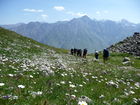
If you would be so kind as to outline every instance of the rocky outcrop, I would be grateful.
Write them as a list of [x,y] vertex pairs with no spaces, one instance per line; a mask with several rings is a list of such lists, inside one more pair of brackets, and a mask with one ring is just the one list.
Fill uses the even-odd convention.
[[129,37],[128,37],[122,41],[121,41],[118,43],[109,47],[108,49],[113,52],[117,52],[128,53],[133,55],[140,56],[140,33],[136,32],[135,32],[133,36]]

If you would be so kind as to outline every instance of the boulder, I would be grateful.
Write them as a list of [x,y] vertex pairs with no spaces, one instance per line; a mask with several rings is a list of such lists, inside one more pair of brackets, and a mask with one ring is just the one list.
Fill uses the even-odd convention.
[[89,97],[85,96],[81,96],[78,100],[79,101],[83,101],[89,103],[87,104],[92,104],[93,102]]
[[124,57],[123,62],[122,62],[125,66],[127,64],[131,64],[131,61],[129,57]]
[[136,32],[135,34],[134,32],[134,35],[130,37],[128,37],[122,41],[119,42],[114,45],[110,46],[108,49],[109,51],[114,52],[128,53],[136,56],[140,56],[140,33]]
[[123,62],[127,62],[131,60],[130,59],[129,57],[124,57]]

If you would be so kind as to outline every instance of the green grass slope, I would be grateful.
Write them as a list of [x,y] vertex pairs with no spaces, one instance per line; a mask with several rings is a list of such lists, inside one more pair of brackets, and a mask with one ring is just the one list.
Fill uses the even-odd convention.
[[[3,105],[64,105],[77,105],[80,96],[84,96],[88,97],[91,101],[87,105],[138,105],[140,98],[140,58],[136,58],[130,55],[126,54],[116,53],[112,53],[108,61],[104,65],[102,58],[102,54],[100,54],[98,62],[94,60],[94,56],[92,54],[88,55],[86,59],[81,58],[69,55],[66,50],[50,47],[39,43],[35,41],[17,34],[14,32],[10,31],[0,28],[0,104]],[[123,58],[127,56],[131,59],[131,63],[124,65],[122,62]]]

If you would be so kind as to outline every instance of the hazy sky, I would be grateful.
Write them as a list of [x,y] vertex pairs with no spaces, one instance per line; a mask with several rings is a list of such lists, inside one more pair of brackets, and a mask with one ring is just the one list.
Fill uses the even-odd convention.
[[76,18],[86,15],[93,19],[94,18],[98,20],[105,19],[113,20],[118,21],[122,19],[125,19],[131,22],[138,23],[140,23],[140,0],[0,0],[0,24],[11,24],[20,23],[22,22],[27,23],[33,21],[49,22],[50,23],[58,21],[69,20],[73,18]]

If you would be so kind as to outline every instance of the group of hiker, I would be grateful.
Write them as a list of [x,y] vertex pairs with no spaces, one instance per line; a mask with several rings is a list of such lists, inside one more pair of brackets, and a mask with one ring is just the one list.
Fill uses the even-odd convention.
[[71,49],[70,53],[71,51],[71,55],[73,55],[81,57],[86,58],[87,53],[87,49],[86,48],[82,50],[83,49],[79,49],[73,48],[75,49]]
[[[109,51],[106,49],[104,49],[103,52],[103,59],[104,63],[108,60],[109,56]],[[95,59],[99,59],[99,55],[98,51],[95,51]]]
[[[88,50],[86,48],[82,50],[83,49],[77,49],[75,48],[70,50],[71,55],[73,55],[81,57],[86,58],[86,57]],[[106,49],[104,49],[103,52],[103,59],[104,63],[108,60],[109,56],[109,51]],[[98,60],[99,58],[99,52],[97,51],[95,51],[95,59]]]

